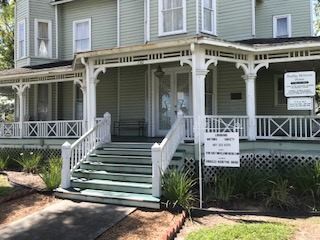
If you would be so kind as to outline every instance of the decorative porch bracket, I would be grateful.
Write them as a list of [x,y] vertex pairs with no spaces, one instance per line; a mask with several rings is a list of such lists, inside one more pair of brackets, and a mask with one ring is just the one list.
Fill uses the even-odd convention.
[[245,80],[246,86],[246,111],[248,118],[248,140],[251,141],[255,141],[257,137],[257,132],[256,109],[256,82],[257,74],[260,69],[264,67],[267,69],[269,68],[269,63],[263,63],[255,64],[253,56],[249,56],[248,59],[248,63],[236,63],[236,67],[239,69],[240,68],[244,71],[244,75],[241,77]]
[[23,130],[24,112],[24,100],[23,95],[26,89],[29,88],[30,88],[30,84],[26,84],[20,83],[21,84],[16,84],[12,85],[12,89],[17,91],[17,93],[19,100],[19,122],[20,138],[24,137],[23,136]]

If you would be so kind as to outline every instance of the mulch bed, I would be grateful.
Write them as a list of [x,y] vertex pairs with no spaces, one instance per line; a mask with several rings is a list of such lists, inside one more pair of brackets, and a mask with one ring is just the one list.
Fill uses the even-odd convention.
[[176,215],[166,211],[156,211],[142,210],[138,209],[125,218],[117,224],[108,230],[96,240],[108,240],[112,239],[123,240],[162,240],[165,233],[174,225],[181,219],[181,214]]

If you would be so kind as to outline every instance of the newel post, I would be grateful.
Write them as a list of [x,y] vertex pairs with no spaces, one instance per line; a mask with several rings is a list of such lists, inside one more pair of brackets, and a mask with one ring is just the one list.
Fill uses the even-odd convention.
[[181,127],[180,131],[181,137],[180,135],[181,139],[181,143],[185,143],[184,142],[186,134],[186,128],[184,119],[184,115],[183,111],[179,110],[177,114],[177,118],[178,120],[181,125],[180,127]]
[[69,142],[65,142],[62,146],[62,161],[61,183],[61,187],[64,189],[68,189],[70,186],[70,179],[71,177],[70,172],[71,166],[70,168],[71,152],[71,145]]
[[155,143],[152,147],[152,193],[153,197],[159,198],[161,195],[161,148],[159,144],[157,143]]
[[108,143],[111,142],[111,114],[108,112],[107,111],[104,115],[104,120],[105,118],[106,123],[104,131],[105,131],[105,135],[104,140],[103,138],[104,143]]

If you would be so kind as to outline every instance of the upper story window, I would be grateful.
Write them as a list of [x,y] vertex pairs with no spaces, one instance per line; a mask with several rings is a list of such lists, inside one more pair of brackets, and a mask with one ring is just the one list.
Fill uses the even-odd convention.
[[203,32],[211,34],[216,35],[216,0],[202,0],[202,30]]
[[159,0],[159,35],[164,35],[177,34],[186,32],[186,0]]
[[74,21],[73,24],[73,45],[74,51],[75,53],[79,52],[90,51],[91,49],[91,19],[84,19],[86,20]]
[[48,58],[52,57],[51,56],[52,50],[52,36],[51,25],[52,27],[51,21],[43,20],[37,20],[36,18],[35,23],[35,55],[39,57]]
[[26,28],[25,30],[26,25],[25,20],[23,20],[18,23],[18,59],[20,59],[26,57]]
[[282,15],[278,16],[274,16],[273,19],[273,34],[274,38],[286,38],[291,37],[291,15]]

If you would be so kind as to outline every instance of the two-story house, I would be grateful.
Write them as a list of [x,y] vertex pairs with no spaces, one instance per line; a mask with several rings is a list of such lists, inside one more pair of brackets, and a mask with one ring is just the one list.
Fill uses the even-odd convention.
[[[17,68],[0,73],[0,88],[16,91],[16,122],[2,124],[0,131],[1,143],[30,145],[44,143],[50,145],[49,139],[80,139],[63,158],[72,160],[65,166],[63,188],[72,186],[78,189],[76,193],[66,193],[71,198],[83,198],[95,201],[116,202],[122,200],[126,204],[141,200],[154,204],[159,196],[159,163],[162,171],[166,168],[181,142],[188,142],[185,146],[197,160],[194,146],[202,142],[202,131],[238,131],[243,142],[242,149],[253,151],[260,149],[269,150],[302,149],[317,150],[311,141],[320,140],[320,118],[315,115],[313,98],[308,97],[309,109],[299,110],[289,108],[285,94],[284,73],[291,72],[320,71],[320,42],[313,31],[313,0],[240,0],[236,1],[216,0],[40,0],[16,0],[15,64]],[[89,155],[102,138],[97,139],[97,132],[103,120],[109,125],[113,140],[132,142],[121,146],[115,144],[107,151],[123,165],[117,166],[108,158],[100,158],[100,167],[87,161]],[[150,143],[137,144],[131,143],[139,140],[145,142],[160,141],[162,145],[155,145],[152,152]],[[101,120],[106,112],[110,113],[111,119]],[[152,156],[151,166],[145,162]],[[70,183],[71,172],[74,177]],[[129,182],[124,188],[123,182]],[[132,163],[139,165],[132,168]],[[147,198],[152,193],[154,198]]]

